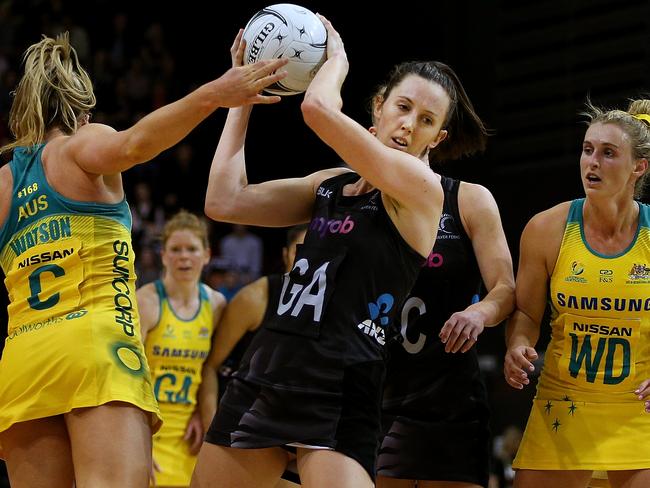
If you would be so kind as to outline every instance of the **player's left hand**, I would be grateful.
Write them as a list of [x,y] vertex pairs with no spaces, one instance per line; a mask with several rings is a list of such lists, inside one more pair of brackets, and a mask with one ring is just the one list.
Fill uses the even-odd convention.
[[650,379],[645,379],[634,392],[637,396],[638,399],[644,401],[645,405],[645,412],[650,414],[650,399],[648,398],[650,395]]
[[197,455],[203,442],[203,427],[199,410],[200,409],[196,409],[187,424],[184,440],[188,442],[190,454]]
[[439,335],[440,339],[445,345],[445,352],[452,353],[460,352],[464,353],[470,350],[478,340],[478,337],[484,329],[484,324],[481,316],[478,312],[470,310],[464,310],[453,314],[444,324]]

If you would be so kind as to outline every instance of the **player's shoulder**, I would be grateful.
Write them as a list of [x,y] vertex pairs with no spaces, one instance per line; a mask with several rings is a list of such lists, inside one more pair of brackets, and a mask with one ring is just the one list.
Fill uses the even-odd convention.
[[227,301],[223,293],[222,293],[205,283],[201,283],[201,285],[205,291],[209,301],[215,309],[220,307],[224,307]]
[[529,221],[527,226],[535,230],[541,231],[545,228],[549,229],[564,228],[572,202],[570,200],[556,205],[548,209],[536,213]]
[[487,187],[479,184],[460,181],[459,185],[458,194],[459,203],[460,207],[469,210],[485,208],[491,208],[496,207],[496,202],[494,196]]
[[241,288],[232,300],[241,303],[254,304],[266,299],[268,295],[269,283],[269,277],[263,276]]
[[554,261],[557,256],[566,225],[569,210],[571,206],[571,202],[563,202],[559,204],[535,214],[527,223],[522,233],[521,240],[521,244],[522,248],[534,250],[547,256],[549,263]]
[[153,281],[142,286],[136,290],[136,296],[138,303],[139,311],[141,315],[146,314],[158,314],[160,303],[160,297]]
[[156,289],[155,282],[150,282],[143,285],[136,290],[136,293],[139,299],[141,297],[146,298],[154,298],[152,297],[158,298],[158,294]]

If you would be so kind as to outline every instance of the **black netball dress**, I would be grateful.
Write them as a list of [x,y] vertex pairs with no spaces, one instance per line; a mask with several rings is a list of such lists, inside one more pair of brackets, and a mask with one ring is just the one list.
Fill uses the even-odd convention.
[[391,343],[382,408],[383,422],[386,434],[382,442],[376,472],[383,476],[410,479],[472,482],[486,487],[489,474],[489,446],[488,413],[486,389],[480,375],[476,346],[465,353],[446,353],[439,337],[440,329],[453,313],[464,309],[477,299],[481,284],[480,272],[470,240],[463,227],[458,207],[459,181],[443,177],[442,182],[445,198],[437,239],[432,251],[401,311],[400,328],[404,341]]
[[385,342],[391,333],[393,320],[414,282],[424,259],[404,241],[385,210],[379,189],[359,196],[343,196],[343,187],[360,179],[356,173],[347,173],[325,180],[318,189],[312,218],[303,244],[298,246],[293,269],[284,277],[280,294],[268,307],[273,307],[246,352],[226,391],[206,438],[211,443],[239,448],[263,448],[275,446],[298,446],[336,450],[358,461],[374,479],[376,453],[381,432],[380,408],[385,366]]

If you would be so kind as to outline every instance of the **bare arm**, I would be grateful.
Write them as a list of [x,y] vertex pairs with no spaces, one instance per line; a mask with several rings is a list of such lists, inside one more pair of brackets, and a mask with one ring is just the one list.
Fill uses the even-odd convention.
[[534,216],[526,226],[522,234],[520,246],[520,256],[516,284],[516,308],[507,324],[506,339],[507,351],[504,366],[505,379],[512,387],[520,389],[529,382],[528,373],[534,370],[533,362],[538,356],[534,348],[539,337],[541,323],[546,305],[549,280],[558,254],[569,204],[562,204]]
[[160,301],[154,285],[153,283],[149,283],[136,290],[140,320],[141,340],[144,345],[149,331],[153,329],[157,324],[159,320],[160,310]]
[[279,97],[262,96],[259,93],[262,88],[286,76],[284,72],[272,73],[285,64],[286,60],[268,60],[245,66],[232,68],[219,78],[204,85],[177,101],[162,107],[144,117],[129,129],[118,131],[101,124],[88,124],[82,127],[72,136],[67,139],[63,149],[63,156],[73,161],[83,170],[92,174],[116,174],[153,158],[161,152],[180,141],[198,124],[219,107],[229,107],[259,103],[273,103],[279,101]]
[[268,302],[268,281],[267,277],[262,277],[238,291],[226,307],[220,322],[217,326],[210,356],[207,362],[215,369],[219,368],[245,333],[255,331],[261,324]]
[[[209,359],[207,359],[202,368],[202,381],[197,394],[197,401],[204,432],[207,430],[216,411],[218,391],[218,387],[216,369],[209,365]],[[210,298],[213,308],[213,323],[215,332],[222,317],[226,304],[225,297],[219,292],[212,290]],[[213,340],[211,348],[211,355],[214,348],[216,332],[213,335]]]
[[258,184],[248,184],[244,152],[244,145],[251,107],[244,107],[230,110],[211,165],[205,203],[205,213],[214,220],[251,225],[276,226],[288,226],[307,222],[311,215],[317,188],[324,180],[348,170],[340,168],[319,171],[302,178],[292,178],[265,182]]
[[487,295],[480,301],[469,306],[465,310],[454,313],[441,329],[440,338],[446,343],[446,352],[468,351],[475,343],[485,327],[497,325],[513,311],[515,299],[514,294],[515,287],[512,260],[501,222],[497,205],[491,193],[485,187],[462,182],[459,189],[459,207],[464,226],[470,239],[480,270],[482,279],[488,291]]
[[328,59],[318,72],[308,89],[301,107],[305,121],[309,127],[349,165],[372,184],[395,201],[398,207],[403,207],[415,212],[427,222],[437,224],[440,215],[438,204],[442,204],[442,192],[438,178],[421,160],[404,152],[388,147],[377,139],[366,129],[341,111],[342,105],[340,91],[348,69],[348,62],[340,37],[326,20],[324,22],[328,30]]
[[[213,338],[211,352],[203,367],[203,382],[210,385],[213,393],[203,392],[203,383],[199,392],[200,396],[201,413],[205,428],[209,426],[217,406],[218,380],[217,371],[239,341],[247,331],[255,331],[261,323],[266,309],[268,298],[268,279],[263,277],[241,289],[224,309],[216,328]],[[209,394],[209,398],[203,398]]]

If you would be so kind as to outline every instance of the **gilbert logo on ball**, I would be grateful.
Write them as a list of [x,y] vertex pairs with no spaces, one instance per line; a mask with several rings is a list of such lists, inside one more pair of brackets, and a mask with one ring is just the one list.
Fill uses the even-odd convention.
[[283,69],[287,71],[287,76],[282,80],[266,88],[265,91],[277,95],[292,95],[304,92],[320,67],[326,60],[327,31],[319,18],[308,9],[294,4],[276,4],[262,9],[251,18],[245,27],[243,37],[246,42],[244,57],[244,63],[249,64],[265,59],[286,58],[290,61]]

